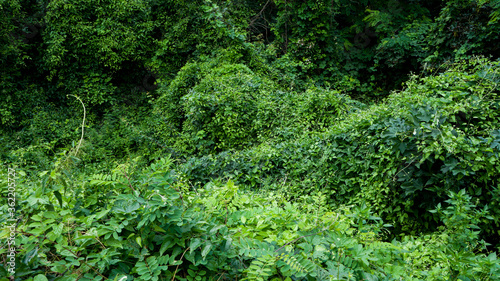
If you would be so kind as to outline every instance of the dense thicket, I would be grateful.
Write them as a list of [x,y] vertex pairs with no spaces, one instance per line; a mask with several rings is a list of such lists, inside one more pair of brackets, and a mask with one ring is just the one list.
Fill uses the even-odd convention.
[[[497,258],[500,221],[500,140],[499,67],[500,2],[495,0],[372,1],[328,0],[135,0],[1,0],[0,5],[0,187],[3,195],[15,184],[16,212],[2,199],[0,223],[6,226],[13,215],[18,219],[15,232],[4,226],[0,251],[0,281],[9,280],[8,253],[16,252],[14,280],[398,280],[500,280],[500,262]],[[15,249],[9,250],[9,236],[15,235]]]

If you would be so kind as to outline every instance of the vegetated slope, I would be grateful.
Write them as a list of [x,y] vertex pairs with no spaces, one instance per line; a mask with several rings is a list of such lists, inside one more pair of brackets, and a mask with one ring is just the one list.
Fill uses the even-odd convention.
[[[164,158],[146,166],[140,164],[141,155],[105,173],[83,173],[75,150],[60,154],[49,170],[33,174],[29,167],[17,169],[16,193],[18,214],[25,218],[16,231],[16,279],[35,280],[104,280],[108,279],[163,280],[176,278],[180,280],[363,280],[435,280],[450,279],[493,280],[500,277],[500,263],[494,252],[488,253],[482,235],[497,239],[498,207],[498,97],[498,64],[481,58],[448,66],[447,71],[433,77],[412,78],[404,91],[392,95],[383,103],[364,108],[333,91],[312,88],[299,99],[283,100],[282,107],[301,105],[290,112],[272,112],[285,121],[276,123],[259,143],[248,148],[240,147],[242,139],[233,139],[235,148],[216,153],[226,147],[206,146],[214,154],[193,156],[187,160]],[[326,96],[336,101],[344,100],[340,113],[331,119],[307,119],[309,101],[321,102]],[[245,96],[253,88],[237,83],[230,84],[221,94],[231,93],[231,86],[240,89],[233,94]],[[200,79],[192,88],[207,87],[220,81]],[[4,192],[8,186],[7,169],[3,168],[0,184]],[[197,134],[191,126],[182,126],[176,134]],[[11,216],[5,203],[1,207],[3,223]],[[315,113],[321,116],[333,109],[320,106]],[[7,276],[8,265],[4,261],[0,274]],[[232,119],[220,119],[220,127],[226,126]],[[389,243],[382,240],[390,236],[400,236]],[[260,110],[269,110],[256,104],[256,119]],[[11,234],[7,228],[2,231],[2,238]],[[226,99],[225,107],[239,99]],[[189,106],[197,104],[180,97]],[[425,230],[425,236],[416,231],[419,227]],[[230,66],[246,71],[245,66]],[[188,97],[198,92],[186,91]],[[207,130],[207,139],[213,131]]]
[[[372,280],[435,280],[465,278],[473,280],[494,280],[500,276],[500,262],[494,253],[484,255],[484,242],[478,238],[477,225],[487,214],[478,210],[464,190],[457,193],[449,192],[449,206],[437,210],[444,225],[438,232],[419,237],[408,236],[390,243],[381,241],[388,227],[365,206],[350,206],[328,210],[326,195],[319,193],[290,201],[284,195],[270,193],[262,194],[242,192],[231,180],[224,184],[214,181],[201,188],[193,189],[174,165],[174,159],[163,158],[140,170],[133,162],[118,166],[107,174],[94,174],[77,181],[68,171],[72,171],[71,158],[61,157],[52,170],[26,180],[26,174],[20,169],[16,189],[21,199],[17,204],[20,213],[27,218],[23,224],[16,226],[15,280],[173,280]],[[7,185],[6,169],[2,169],[0,184],[3,190]],[[9,274],[2,265],[0,275],[6,281]],[[7,206],[1,207],[3,222],[8,215]],[[2,231],[2,237],[11,235],[8,228]]]
[[[186,177],[201,186],[214,178],[234,178],[238,183],[257,188],[273,189],[282,188],[292,197],[321,192],[327,194],[330,206],[347,203],[365,203],[386,220],[396,226],[396,230],[408,233],[436,229],[437,216],[427,212],[446,199],[449,191],[467,190],[480,206],[489,206],[492,213],[498,215],[499,169],[499,144],[498,63],[482,59],[476,59],[466,62],[447,66],[447,70],[440,74],[424,78],[414,77],[407,83],[404,91],[394,93],[383,103],[360,109],[352,105],[344,107],[343,112],[352,112],[328,120],[326,124],[319,118],[307,120],[299,114],[290,114],[304,109],[295,106],[295,111],[278,111],[271,107],[256,107],[273,112],[275,120],[288,120],[284,123],[277,123],[270,129],[273,133],[254,147],[241,150],[229,150],[218,153],[191,157],[183,167]],[[493,237],[497,237],[498,219],[484,222],[483,230]],[[335,116],[325,108],[313,107],[315,116]],[[338,101],[342,97],[329,91],[319,90],[313,94],[319,100],[324,95],[333,95]],[[253,116],[252,123],[259,123],[258,117],[266,115],[259,111]],[[222,129],[231,120],[220,119]]]

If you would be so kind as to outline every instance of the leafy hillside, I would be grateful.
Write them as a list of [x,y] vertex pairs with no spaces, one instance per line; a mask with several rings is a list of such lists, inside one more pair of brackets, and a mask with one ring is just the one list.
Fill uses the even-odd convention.
[[500,72],[498,43],[500,3],[492,0],[440,1],[377,1],[199,0],[77,1],[5,0],[0,2],[1,52],[0,115],[0,188],[3,195],[0,207],[0,280],[274,280],[500,280],[500,201],[500,113],[499,92]]

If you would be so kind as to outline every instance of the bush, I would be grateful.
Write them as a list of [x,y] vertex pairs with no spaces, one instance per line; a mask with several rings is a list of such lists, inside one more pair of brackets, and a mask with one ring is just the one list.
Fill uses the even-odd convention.
[[[498,83],[498,62],[492,62],[482,59],[476,59],[451,66],[448,70],[438,76],[419,79],[415,77],[410,80],[405,91],[393,94],[384,103],[359,110],[338,121],[321,133],[304,130],[307,119],[295,124],[296,127],[275,127],[274,132],[291,132],[288,139],[282,138],[270,139],[257,146],[238,152],[225,152],[218,155],[190,159],[186,165],[186,174],[194,181],[203,184],[212,177],[231,177],[241,183],[257,187],[282,187],[294,198],[320,191],[327,194],[331,205],[353,202],[367,204],[384,219],[395,225],[397,231],[415,233],[436,228],[439,218],[428,212],[445,199],[449,190],[457,191],[464,188],[479,202],[478,207],[489,205],[493,214],[498,214],[498,184],[499,173],[498,166],[499,118],[496,87]],[[485,235],[497,235],[494,231],[498,224],[498,220],[484,222]]]
[[[134,162],[120,164],[112,170],[97,174],[70,176],[71,165],[66,156],[61,156],[50,170],[28,178],[25,172],[16,168],[16,194],[23,199],[16,202],[20,220],[15,237],[16,253],[16,269],[15,280],[43,280],[57,278],[64,280],[119,280],[123,279],[146,280],[176,279],[183,280],[293,280],[303,278],[310,280],[377,279],[390,280],[442,280],[445,276],[455,280],[466,277],[475,280],[494,279],[500,277],[500,264],[494,253],[487,255],[468,251],[461,244],[470,242],[471,250],[478,249],[480,244],[475,230],[477,221],[486,215],[486,210],[478,211],[464,191],[450,194],[449,206],[444,210],[438,209],[445,226],[443,233],[436,233],[429,236],[384,242],[379,239],[387,226],[364,205],[340,207],[334,211],[326,206],[327,196],[321,193],[303,197],[294,202],[287,200],[283,194],[244,192],[232,182],[211,182],[203,188],[193,190],[177,171],[172,158],[163,158],[140,170]],[[4,193],[8,185],[7,169],[1,169],[0,188]],[[10,217],[6,204],[2,204],[0,222],[4,222]],[[0,266],[0,278],[7,278],[8,272]],[[3,229],[1,236],[10,235],[9,229]]]
[[218,57],[187,64],[168,85],[161,86],[159,90],[161,96],[155,104],[155,113],[161,121],[155,129],[166,144],[176,146],[180,150],[205,154],[232,149],[240,150],[263,142],[272,137],[286,139],[292,131],[294,135],[301,135],[303,131],[325,130],[360,105],[338,91],[309,86],[306,91],[300,93],[279,88],[278,84],[263,78],[251,70],[246,65],[231,62],[238,59],[232,58],[230,52]]

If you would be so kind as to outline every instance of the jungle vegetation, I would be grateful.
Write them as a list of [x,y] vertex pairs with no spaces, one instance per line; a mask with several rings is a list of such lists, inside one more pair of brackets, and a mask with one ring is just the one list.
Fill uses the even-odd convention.
[[0,207],[0,281],[143,280],[217,281],[222,280],[500,280],[500,108],[499,92],[500,72],[500,0],[165,0],[0,0],[0,191],[2,195]]

